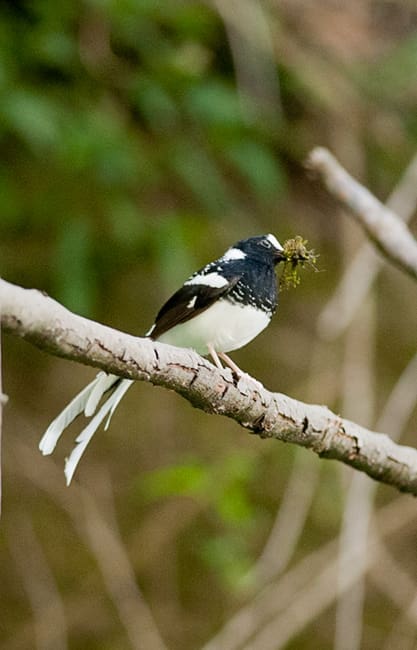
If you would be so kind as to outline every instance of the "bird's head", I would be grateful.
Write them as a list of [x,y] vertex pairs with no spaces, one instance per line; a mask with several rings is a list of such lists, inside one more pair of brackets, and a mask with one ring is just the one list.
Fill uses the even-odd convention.
[[283,248],[274,235],[270,234],[265,235],[261,235],[242,240],[233,245],[226,254],[231,257],[234,255],[238,258],[243,256],[265,262],[274,264],[275,265],[286,259]]

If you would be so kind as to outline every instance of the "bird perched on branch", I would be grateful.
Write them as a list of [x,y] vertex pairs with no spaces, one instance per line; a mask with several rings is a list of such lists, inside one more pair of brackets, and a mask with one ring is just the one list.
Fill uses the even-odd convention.
[[[217,367],[222,368],[221,360],[238,375],[243,374],[226,353],[241,348],[258,335],[269,323],[277,307],[278,291],[274,267],[280,262],[288,260],[283,248],[274,235],[268,234],[241,240],[228,249],[223,256],[195,272],[171,298],[163,305],[147,335],[152,339],[177,346],[191,348],[203,355],[210,355]],[[106,430],[116,408],[133,381],[101,372],[68,405],[50,425],[41,440],[39,447],[44,455],[52,453],[59,438],[66,427],[81,413],[92,419],[76,439],[77,444],[66,462],[65,475],[69,486],[77,465],[87,445],[100,424],[106,419]],[[102,396],[111,391],[105,402],[98,409]]]

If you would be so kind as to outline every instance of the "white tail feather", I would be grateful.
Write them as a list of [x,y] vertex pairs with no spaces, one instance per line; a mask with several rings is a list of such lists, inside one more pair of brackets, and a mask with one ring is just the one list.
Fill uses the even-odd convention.
[[88,425],[83,430],[76,439],[77,444],[66,461],[64,473],[65,473],[67,484],[69,486],[74,474],[76,468],[86,448],[95,432],[107,415],[109,416],[106,424],[106,429],[110,421],[112,415],[115,409],[133,381],[125,379],[121,381],[110,397],[106,401]]
[[48,455],[52,453],[57,443],[65,428],[84,410],[89,397],[95,386],[101,373],[78,394],[74,398],[54,420],[49,426],[42,438],[39,444],[39,448],[43,455]]
[[132,383],[132,380],[122,380],[115,375],[109,375],[101,371],[93,381],[84,388],[64,409],[50,425],[43,436],[39,444],[39,448],[43,455],[51,454],[64,430],[72,423],[74,419],[84,411],[87,417],[93,416],[102,397],[116,383],[113,393],[108,398],[97,413],[76,439],[76,446],[66,461],[65,470],[67,485],[69,485],[79,461],[84,451],[95,432],[105,418],[108,417],[104,429],[108,428],[111,418],[120,401]]
[[124,386],[122,390],[118,393],[118,397],[114,402],[112,406],[105,424],[104,430],[107,430],[110,424],[110,422],[114,412],[118,405],[120,401],[126,392],[133,382],[133,380],[128,380],[126,379],[121,382],[120,387]]
[[103,372],[98,373],[94,387],[93,387],[85,405],[84,411],[85,417],[90,417],[94,414],[101,399],[105,392],[119,379],[116,375],[108,374],[102,371]]

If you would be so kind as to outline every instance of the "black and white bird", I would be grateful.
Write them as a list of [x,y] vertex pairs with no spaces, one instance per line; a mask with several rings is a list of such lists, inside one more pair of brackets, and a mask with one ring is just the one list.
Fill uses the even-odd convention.
[[[221,359],[237,374],[242,375],[241,371],[226,353],[243,347],[267,327],[277,307],[278,295],[275,266],[285,259],[283,248],[273,234],[249,237],[236,243],[225,252],[223,256],[195,272],[171,298],[160,309],[152,326],[146,335],[152,339],[177,346],[191,348],[203,355],[210,355],[217,366],[222,369]],[[51,424],[40,441],[39,448],[44,455],[51,453],[65,428],[81,413],[92,419],[76,439],[77,444],[66,461],[65,470],[67,485],[71,482],[76,467],[86,447],[100,424],[106,419],[106,430],[116,408],[133,381],[101,372],[68,405]],[[101,399],[108,391],[112,392],[98,409]]]

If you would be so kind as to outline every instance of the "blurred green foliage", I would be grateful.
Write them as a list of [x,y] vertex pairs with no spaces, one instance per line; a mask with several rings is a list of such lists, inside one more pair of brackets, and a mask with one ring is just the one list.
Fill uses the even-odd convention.
[[253,519],[254,515],[247,492],[247,484],[253,477],[256,459],[251,455],[236,452],[215,464],[208,466],[202,463],[195,463],[179,464],[154,471],[146,479],[142,479],[144,495],[151,499],[173,496],[189,496],[200,499],[215,509],[217,514],[226,522],[233,523],[243,523]]
[[233,451],[229,456],[209,465],[202,462],[193,461],[179,464],[156,470],[144,478],[139,479],[140,492],[146,499],[153,500],[179,496],[192,498],[201,503],[204,508],[209,508],[218,519],[223,529],[222,534],[201,539],[197,549],[208,566],[216,570],[220,579],[226,581],[226,585],[236,587],[250,567],[251,545],[257,525],[257,512],[250,500],[249,485],[256,475],[257,458],[250,454]]
[[[42,2],[2,4],[0,63],[0,133],[3,156],[0,203],[1,257],[5,261],[11,244],[26,230],[33,240],[47,238],[48,244],[39,276],[31,280],[53,292],[70,307],[92,316],[97,298],[96,276],[102,274],[106,257],[93,252],[117,247],[119,259],[128,260],[140,251],[144,241],[161,252],[159,218],[174,222],[176,231],[189,225],[189,214],[204,224],[213,217],[232,218],[248,199],[266,206],[284,193],[284,173],[271,138],[264,138],[261,124],[247,124],[231,79],[220,72],[223,65],[231,67],[224,50],[216,56],[214,48],[221,44],[222,35],[216,15],[206,6],[185,3],[109,2],[62,3],[59,9]],[[23,268],[6,262],[1,271],[24,282],[30,281]],[[179,260],[194,242],[192,232],[174,242]],[[184,262],[177,273],[187,273],[189,268]],[[245,198],[238,190],[244,182]]]

